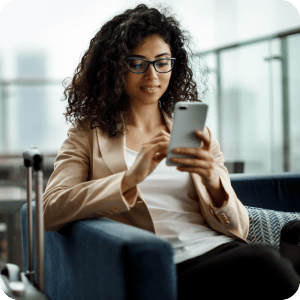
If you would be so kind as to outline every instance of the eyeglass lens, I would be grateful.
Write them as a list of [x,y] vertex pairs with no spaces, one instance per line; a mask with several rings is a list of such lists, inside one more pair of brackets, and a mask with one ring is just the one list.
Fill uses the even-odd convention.
[[[146,61],[139,59],[131,59],[133,60],[128,60],[128,65],[131,71],[136,72],[144,72],[148,67],[149,63]],[[172,60],[166,59],[163,59],[159,60],[154,63],[156,71],[159,72],[167,72],[171,71],[172,67]]]

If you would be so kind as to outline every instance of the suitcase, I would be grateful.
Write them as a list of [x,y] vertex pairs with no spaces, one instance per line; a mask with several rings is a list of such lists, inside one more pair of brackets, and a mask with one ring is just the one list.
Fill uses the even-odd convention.
[[[45,293],[44,270],[44,231],[43,208],[42,200],[43,190],[43,173],[42,169],[43,161],[43,156],[37,148],[31,148],[23,152],[24,164],[27,169],[27,222],[28,256],[28,269],[26,273],[20,272],[20,268],[16,265],[8,263],[1,270],[0,284],[6,295],[13,299],[50,300],[50,299]],[[36,224],[36,245],[35,249],[36,253],[36,273],[33,269],[33,221],[32,198],[32,177],[33,167],[36,172]]]

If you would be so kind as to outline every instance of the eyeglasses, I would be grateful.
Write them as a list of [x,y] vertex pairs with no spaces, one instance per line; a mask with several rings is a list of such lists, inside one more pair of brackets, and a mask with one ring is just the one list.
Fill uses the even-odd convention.
[[158,59],[153,61],[149,61],[145,59],[139,58],[127,58],[126,60],[129,70],[134,73],[143,73],[147,71],[150,65],[151,64],[152,64],[157,72],[162,73],[167,73],[171,71],[173,67],[174,63],[176,59],[174,58],[166,58]]

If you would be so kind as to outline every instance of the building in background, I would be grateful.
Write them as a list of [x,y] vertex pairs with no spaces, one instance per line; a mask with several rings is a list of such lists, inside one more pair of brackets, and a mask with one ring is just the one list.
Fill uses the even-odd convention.
[[[47,113],[46,98],[46,85],[20,84],[16,89],[17,96],[14,117],[17,131],[14,137],[14,141],[13,148],[21,152],[29,146],[42,145],[46,138],[45,134],[46,130],[46,122],[45,122]],[[20,52],[17,56],[17,78],[27,79],[38,78],[47,78],[46,67],[46,54],[41,52],[35,53],[34,51],[29,53],[24,53]]]

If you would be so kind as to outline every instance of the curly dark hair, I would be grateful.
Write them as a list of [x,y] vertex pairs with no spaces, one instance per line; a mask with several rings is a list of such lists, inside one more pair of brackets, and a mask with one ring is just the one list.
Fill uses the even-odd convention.
[[169,45],[172,52],[172,57],[176,58],[168,88],[159,101],[159,106],[172,118],[176,101],[200,101],[192,70],[189,66],[188,53],[191,38],[187,32],[180,29],[179,23],[173,16],[167,16],[167,8],[163,14],[157,8],[148,8],[145,4],[140,4],[136,8],[127,10],[105,23],[90,42],[89,48],[84,54],[77,68],[70,84],[65,88],[63,101],[68,99],[65,116],[67,121],[76,124],[77,128],[84,128],[88,124],[91,128],[100,127],[102,133],[111,137],[123,134],[129,124],[125,120],[125,116],[130,107],[129,101],[125,93],[125,77],[129,70],[125,60],[133,49],[137,47],[143,39],[154,34],[159,35]]

